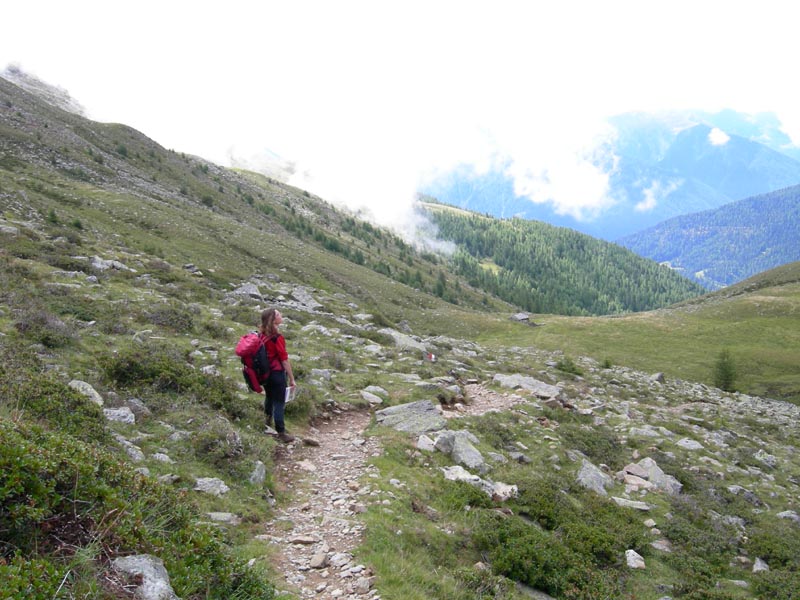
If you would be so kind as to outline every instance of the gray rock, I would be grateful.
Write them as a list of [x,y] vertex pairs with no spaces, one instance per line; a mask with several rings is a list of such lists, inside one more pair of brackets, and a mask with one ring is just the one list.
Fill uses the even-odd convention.
[[360,394],[363,400],[367,401],[371,405],[378,405],[382,404],[383,400],[382,398],[372,393],[365,390],[361,390]]
[[100,406],[105,405],[102,396],[89,384],[80,380],[74,379],[68,383],[68,386],[76,390],[85,396],[94,403]]
[[119,261],[113,260],[106,260],[94,255],[92,259],[92,267],[98,270],[103,271],[110,269],[132,272],[136,273],[136,270],[128,267]]
[[[631,463],[623,468],[623,472],[645,479],[649,479],[650,474],[649,470],[640,465],[635,463]],[[651,460],[654,466],[656,462]]]
[[613,482],[612,478],[586,459],[583,459],[582,465],[577,475],[577,482],[582,486],[593,491],[598,494],[604,496],[608,495],[606,489],[613,486]]
[[421,435],[418,439],[416,445],[417,449],[428,452],[435,452],[435,442],[431,438],[426,435]]
[[371,385],[363,389],[365,391],[388,399],[389,393],[385,389],[379,386]]
[[777,465],[777,458],[774,456],[765,452],[763,449],[759,449],[753,457],[755,459],[770,468],[775,468]]
[[612,500],[618,505],[622,507],[631,508],[638,510],[645,511],[649,511],[652,507],[646,503],[639,501],[634,501],[622,498],[616,497],[612,497]]
[[672,546],[669,540],[664,539],[660,539],[655,541],[650,544],[654,549],[667,553],[671,553],[673,551]]
[[476,436],[467,430],[461,430],[457,431],[443,431],[436,437],[435,444],[436,449],[445,454],[451,454],[455,447],[456,440],[460,438],[464,438],[471,443],[478,443],[478,440]]
[[332,371],[329,369],[321,369],[313,368],[311,371],[311,375],[312,377],[321,379],[325,381],[331,381],[332,375]]
[[498,373],[493,377],[493,381],[504,387],[515,389],[520,388],[530,392],[537,397],[544,399],[557,398],[561,393],[561,388],[540,381],[531,377],[519,374],[507,375]]
[[381,333],[390,336],[394,341],[396,348],[403,350],[412,350],[427,353],[427,348],[423,343],[416,340],[410,336],[390,328],[385,328],[378,331]]
[[515,589],[522,595],[526,597],[531,598],[534,600],[557,600],[549,595],[524,584],[517,582],[515,584]]
[[379,410],[375,412],[376,420],[379,424],[401,431],[418,434],[439,431],[446,427],[447,421],[441,414],[441,408],[427,400],[422,400]]
[[249,478],[250,483],[257,485],[261,485],[264,483],[266,475],[266,468],[265,464],[261,460],[257,460],[254,468]]
[[135,424],[135,416],[131,409],[126,406],[124,407],[108,409],[108,408],[102,409],[107,420],[117,422],[128,424]]
[[322,569],[328,566],[328,557],[326,552],[320,551],[313,555],[309,563],[309,567],[312,569]]
[[129,407],[136,417],[147,417],[151,416],[151,412],[149,408],[145,405],[143,401],[137,398],[131,398],[126,401],[126,405]]
[[316,301],[312,295],[309,289],[301,286],[296,286],[291,292],[291,296],[304,307],[313,312],[323,307],[323,305]]
[[529,456],[521,452],[511,451],[513,452],[509,452],[509,457],[513,460],[521,464],[529,464],[533,461]]
[[209,512],[211,513],[206,513],[209,519],[214,522],[226,524],[226,525],[237,526],[242,522],[240,517],[232,513],[226,512]]
[[800,516],[796,512],[791,510],[787,510],[777,514],[777,518],[788,519],[800,524]]
[[641,427],[632,427],[629,431],[629,435],[636,437],[661,438],[661,434],[656,429],[648,425]]
[[768,564],[764,560],[760,558],[756,558],[752,571],[753,573],[766,572],[770,570]]
[[645,569],[646,567],[645,562],[642,556],[638,554],[635,550],[630,549],[625,552],[627,567],[633,569]]
[[663,384],[665,381],[665,377],[663,373],[659,372],[654,374],[650,377],[650,381]]
[[197,478],[194,490],[216,496],[221,496],[228,492],[230,489],[220,478]]
[[700,450],[704,449],[704,446],[695,440],[693,440],[688,438],[684,438],[675,443],[678,445],[678,446],[687,450]]
[[529,322],[530,320],[530,316],[528,313],[520,312],[522,313],[517,313],[513,315],[510,317],[512,321],[521,322]]
[[259,289],[255,284],[251,283],[246,283],[241,285],[237,288],[231,292],[231,295],[249,297],[258,300],[263,300],[263,297]]
[[[675,478],[665,473],[652,458],[647,457],[639,461],[638,467],[644,470],[647,475],[642,478],[646,479],[656,486],[657,489],[672,495],[680,494],[683,485]],[[638,473],[631,473],[641,477],[642,475]]]
[[499,482],[494,482],[483,479],[476,475],[470,473],[465,469],[459,465],[442,468],[445,479],[453,481],[462,481],[479,488],[496,501],[502,501],[514,497],[518,494],[518,489],[516,485],[510,485]]
[[171,586],[168,574],[161,559],[150,555],[137,555],[117,558],[112,561],[113,569],[132,578],[138,578],[141,582],[136,590],[135,597],[140,600],[179,600]]
[[161,453],[155,453],[150,457],[154,460],[168,464],[173,464],[176,462],[170,458],[167,454]]
[[471,443],[470,438],[471,434],[467,435],[457,435],[454,440],[452,450],[450,454],[453,460],[469,469],[476,470],[481,473],[485,473],[488,469],[484,458],[478,449]]

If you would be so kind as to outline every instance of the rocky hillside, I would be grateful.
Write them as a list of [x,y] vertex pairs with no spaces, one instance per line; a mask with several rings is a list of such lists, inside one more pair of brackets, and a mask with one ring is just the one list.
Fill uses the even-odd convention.
[[[723,312],[734,307],[740,330],[776,323],[789,336],[793,303],[789,288],[760,287],[634,318],[580,319],[517,315],[515,309],[452,275],[442,258],[419,253],[391,233],[347,215],[301,190],[168,151],[124,126],[89,124],[3,83],[0,116],[0,598],[379,598],[476,600],[480,598],[795,598],[799,582],[797,406],[678,379],[684,358],[670,356],[686,339],[660,337],[665,329],[681,333],[689,314],[715,331],[714,341],[696,334],[689,362],[713,354],[724,330],[704,315],[708,301]],[[270,305],[287,315],[283,330],[298,381],[298,397],[287,406],[288,427],[298,440],[282,445],[264,428],[263,397],[247,391],[232,347]],[[635,370],[617,356],[651,360],[658,368]],[[778,337],[770,348],[773,353],[794,351]]]

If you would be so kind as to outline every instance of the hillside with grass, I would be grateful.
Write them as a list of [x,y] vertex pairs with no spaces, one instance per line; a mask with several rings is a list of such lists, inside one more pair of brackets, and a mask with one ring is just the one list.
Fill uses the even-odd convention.
[[[153,585],[180,598],[508,599],[795,598],[800,585],[800,465],[797,397],[798,267],[792,264],[724,290],[649,312],[600,317],[530,314],[530,321],[510,319],[521,309],[456,274],[450,258],[419,251],[390,231],[365,222],[304,191],[253,173],[237,172],[166,149],[124,125],[96,123],[60,110],[0,78],[0,598],[141,598]],[[270,305],[286,314],[283,330],[298,383],[297,399],[287,405],[287,427],[298,439],[286,446],[264,432],[263,397],[247,391],[233,347]],[[719,353],[727,349],[734,376],[717,385]]]

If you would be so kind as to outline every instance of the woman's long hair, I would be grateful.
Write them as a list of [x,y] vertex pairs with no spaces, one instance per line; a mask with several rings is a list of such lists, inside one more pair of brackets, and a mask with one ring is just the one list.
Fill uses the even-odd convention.
[[268,336],[272,336],[278,334],[278,329],[274,322],[277,310],[274,308],[264,310],[261,314],[261,334]]

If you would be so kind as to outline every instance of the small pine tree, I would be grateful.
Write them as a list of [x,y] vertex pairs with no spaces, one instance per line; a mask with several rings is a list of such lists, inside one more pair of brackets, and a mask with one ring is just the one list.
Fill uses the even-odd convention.
[[728,349],[723,349],[718,356],[714,368],[714,385],[722,390],[730,392],[735,391],[734,385],[736,377],[736,368],[732,357]]

